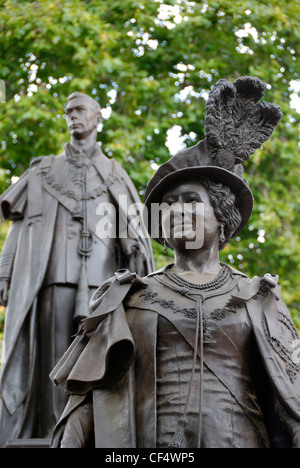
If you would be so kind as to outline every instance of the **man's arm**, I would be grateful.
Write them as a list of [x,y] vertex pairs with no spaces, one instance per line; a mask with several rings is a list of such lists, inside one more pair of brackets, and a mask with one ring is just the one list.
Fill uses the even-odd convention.
[[9,282],[6,280],[0,280],[0,306],[2,306],[6,307],[7,303],[8,296]]
[[7,306],[7,295],[12,274],[15,255],[17,247],[22,220],[12,222],[9,231],[0,256],[0,305]]
[[134,207],[129,208],[132,210],[128,219],[124,219],[124,218],[120,213],[125,209],[121,210],[118,206],[119,215],[118,234],[121,247],[123,254],[127,260],[129,270],[143,276],[140,270],[144,270],[143,265],[146,260],[147,255],[144,247],[139,236],[141,234],[136,231],[135,222],[133,222],[133,219],[138,220],[140,215],[138,209],[136,212]]
[[143,263],[145,261],[146,257],[146,256],[143,245],[136,240],[129,237],[121,239],[120,238],[120,242],[122,249],[122,250],[128,261],[128,267],[131,272],[138,272],[138,267],[139,261],[140,259]]

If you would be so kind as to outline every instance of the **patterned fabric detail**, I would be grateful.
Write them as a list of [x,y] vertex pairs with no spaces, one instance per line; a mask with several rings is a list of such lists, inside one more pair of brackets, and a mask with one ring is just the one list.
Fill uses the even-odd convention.
[[174,301],[170,300],[165,300],[161,299],[158,297],[158,293],[153,293],[150,291],[146,290],[138,297],[144,297],[146,301],[150,301],[152,305],[153,304],[157,303],[158,304],[162,307],[171,309],[176,313],[181,313],[186,317],[191,319],[195,319],[197,316],[197,312],[195,308],[191,308],[189,309],[185,308],[183,309],[179,307],[176,306]]
[[52,174],[45,176],[45,180],[50,187],[58,192],[62,195],[74,200],[78,202],[83,200],[96,199],[104,193],[106,193],[108,188],[121,178],[116,175],[110,175],[105,182],[106,183],[101,184],[96,188],[90,192],[86,193],[82,193],[76,192],[72,190],[66,190],[62,184],[55,181],[54,176]]
[[[183,308],[176,306],[175,302],[171,300],[166,300],[158,298],[158,293],[154,293],[148,290],[146,290],[141,293],[139,297],[144,297],[145,300],[151,302],[151,304],[159,304],[162,308],[169,309],[173,310],[174,313],[181,313],[186,318],[195,320],[197,317],[197,310],[194,308]],[[203,320],[203,335],[204,341],[209,342],[213,340],[212,334],[209,328],[209,322],[205,317]]]
[[231,298],[225,306],[224,308],[219,308],[214,311],[211,313],[211,317],[213,320],[220,321],[225,319],[229,314],[233,313],[237,313],[239,309],[241,309],[245,306],[246,302],[245,300],[240,300],[237,298]]
[[[265,317],[263,317],[263,325],[266,337],[275,351],[286,364],[286,372],[291,382],[294,383],[296,379],[298,373],[300,369],[300,366],[295,363],[291,358],[292,354],[291,350],[287,348],[278,340],[270,336],[268,329],[267,324]],[[286,328],[287,328],[291,335],[293,340],[298,340],[299,338],[297,331],[295,329],[294,325],[288,317],[283,314],[284,313],[279,312],[278,317],[280,323]]]

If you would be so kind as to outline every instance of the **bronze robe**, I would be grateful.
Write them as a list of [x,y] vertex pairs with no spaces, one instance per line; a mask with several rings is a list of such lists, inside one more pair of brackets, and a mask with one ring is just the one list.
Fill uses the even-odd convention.
[[[0,441],[1,446],[9,438],[27,438],[34,437],[35,416],[30,414],[37,404],[34,400],[38,394],[36,390],[38,349],[37,344],[38,331],[37,325],[41,310],[45,311],[44,301],[48,308],[50,295],[53,304],[61,301],[55,298],[65,284],[68,288],[66,301],[71,304],[68,313],[62,303],[59,313],[68,315],[68,322],[72,321],[72,306],[79,276],[81,264],[78,248],[79,233],[82,228],[79,212],[83,201],[76,199],[76,192],[80,191],[70,176],[71,169],[75,167],[76,161],[71,165],[67,160],[68,144],[63,155],[37,158],[23,176],[0,197],[0,218],[14,221],[1,254],[0,263],[0,278],[10,280],[10,292],[6,315],[4,338],[6,347],[6,363],[1,370],[2,427]],[[96,232],[97,216],[96,209],[99,202],[112,202],[116,207],[125,228],[129,222],[127,215],[128,205],[141,202],[131,180],[118,162],[108,159],[97,144],[88,173],[87,183],[90,194],[87,205],[89,228],[93,235],[93,253],[87,261],[88,286],[92,290],[113,274],[117,267],[119,259],[114,251],[119,239],[99,239]],[[146,260],[140,262],[140,271],[146,273],[153,271],[153,262],[151,245],[149,237],[139,232],[136,239],[145,248]],[[67,329],[63,320],[59,326],[66,330],[57,351],[51,369],[70,344],[72,333],[68,333],[72,328],[70,322]],[[54,340],[52,328],[59,315],[51,324],[51,310],[45,323],[39,327],[46,332],[50,342]],[[127,195],[127,203],[119,203],[119,195]],[[54,290],[45,299],[43,291],[48,291],[53,286]],[[45,377],[50,388],[49,369]]]
[[[62,384],[71,394],[70,400],[55,430],[52,447],[59,447],[70,418],[85,401],[92,398],[95,439],[95,446],[106,448],[152,448],[161,446],[160,433],[168,426],[168,417],[163,421],[160,411],[162,397],[158,388],[160,376],[158,348],[159,338],[159,322],[163,320],[170,325],[193,352],[195,344],[195,301],[188,291],[171,287],[164,282],[164,269],[143,279],[135,279],[127,273],[118,273],[112,282],[105,285],[97,293],[99,300],[94,301],[95,310],[91,316],[83,322],[82,330],[52,374],[53,382]],[[241,273],[231,269],[231,280],[219,289],[203,294],[203,338],[204,394],[210,391],[208,374],[232,400],[234,406],[240,410],[235,420],[239,425],[239,435],[233,442],[221,436],[222,428],[216,427],[207,434],[207,415],[213,408],[203,408],[202,446],[207,447],[247,447],[247,431],[250,427],[254,447],[300,447],[300,378],[299,365],[292,360],[292,344],[298,337],[289,313],[280,298],[280,288],[274,284],[274,278],[269,275],[251,280]],[[181,447],[191,447],[190,442],[186,439]],[[172,447],[172,436],[167,439]],[[196,349],[200,360],[200,349]]]

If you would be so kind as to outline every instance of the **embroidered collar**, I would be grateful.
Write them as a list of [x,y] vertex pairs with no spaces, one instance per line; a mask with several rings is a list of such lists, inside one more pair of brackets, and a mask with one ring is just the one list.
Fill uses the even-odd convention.
[[90,167],[93,163],[93,158],[96,152],[97,146],[97,144],[94,145],[86,150],[82,149],[81,151],[76,149],[75,147],[70,144],[72,143],[67,143],[65,146],[65,157],[67,161],[71,164],[75,165],[76,168],[80,168],[85,165],[85,166]]

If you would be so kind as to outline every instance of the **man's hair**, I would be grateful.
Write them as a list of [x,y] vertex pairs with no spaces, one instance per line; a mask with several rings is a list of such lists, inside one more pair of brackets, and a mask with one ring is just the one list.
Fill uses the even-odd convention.
[[68,98],[66,106],[72,99],[81,98],[85,98],[91,108],[98,114],[100,114],[102,120],[102,118],[101,107],[97,101],[86,94],[85,93],[77,92],[73,92]]

